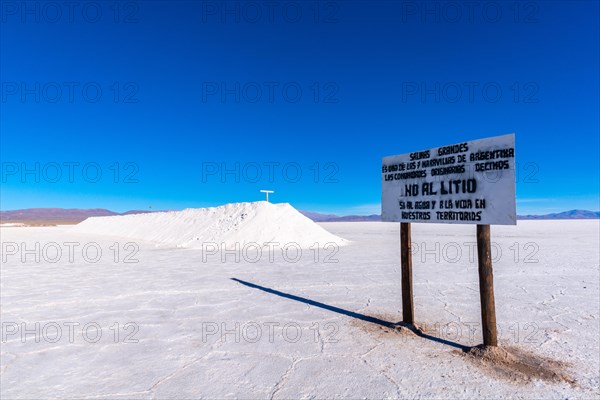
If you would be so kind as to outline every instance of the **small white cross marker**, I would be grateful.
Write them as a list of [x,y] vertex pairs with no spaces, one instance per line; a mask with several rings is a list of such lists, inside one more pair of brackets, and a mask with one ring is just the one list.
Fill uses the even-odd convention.
[[274,191],[268,190],[261,190],[259,191],[266,194],[266,201],[269,202],[269,193],[274,193]]

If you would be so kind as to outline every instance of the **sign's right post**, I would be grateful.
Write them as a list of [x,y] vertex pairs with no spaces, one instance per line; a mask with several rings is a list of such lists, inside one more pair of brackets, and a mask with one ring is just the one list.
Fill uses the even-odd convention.
[[497,346],[497,337],[495,307],[493,281],[493,272],[491,256],[490,225],[477,225],[477,241],[478,261],[479,283],[481,308],[483,339],[485,346]]

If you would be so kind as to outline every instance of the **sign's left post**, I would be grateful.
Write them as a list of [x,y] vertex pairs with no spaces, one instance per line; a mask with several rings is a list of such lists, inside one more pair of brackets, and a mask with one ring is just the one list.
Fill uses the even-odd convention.
[[414,306],[412,280],[412,258],[411,235],[411,224],[403,222],[400,225],[401,269],[402,304],[403,314],[403,322],[409,324],[414,325]]

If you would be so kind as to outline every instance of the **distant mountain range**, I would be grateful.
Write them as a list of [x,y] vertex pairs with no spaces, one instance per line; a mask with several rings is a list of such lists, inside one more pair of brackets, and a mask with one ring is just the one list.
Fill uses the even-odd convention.
[[543,215],[518,215],[517,218],[521,220],[533,220],[548,219],[552,220],[557,219],[596,219],[600,218],[600,212],[596,211],[597,212],[586,210],[571,210],[563,212],[547,214]]
[[[143,210],[131,210],[123,213],[119,213],[105,209],[75,209],[53,208],[32,208],[30,209],[0,211],[0,222],[5,223],[19,222],[33,224],[76,224],[90,217],[103,216],[124,215],[146,213],[159,211]],[[540,215],[517,215],[518,220],[554,220],[577,219],[600,219],[600,212],[584,210],[571,210],[563,212]],[[358,215],[339,216],[334,214],[326,214],[308,211],[300,211],[303,215],[316,222],[350,222],[381,221],[381,216],[377,214],[364,216]]]
[[18,210],[0,211],[0,222],[47,223],[78,223],[90,217],[103,216],[126,215],[153,212],[145,210],[133,210],[123,213],[119,213],[105,209],[75,209],[53,208],[32,208]]
[[299,211],[304,215],[310,219],[316,222],[351,222],[374,221],[381,221],[381,216],[378,214],[374,214],[366,216],[358,215],[339,216],[334,214],[323,214],[315,212],[305,211]]

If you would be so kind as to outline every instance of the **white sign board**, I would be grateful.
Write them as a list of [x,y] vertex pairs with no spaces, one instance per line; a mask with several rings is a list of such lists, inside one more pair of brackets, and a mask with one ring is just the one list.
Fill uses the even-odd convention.
[[389,221],[429,223],[480,224],[516,225],[514,133],[415,152],[383,158],[382,173],[382,221]]

